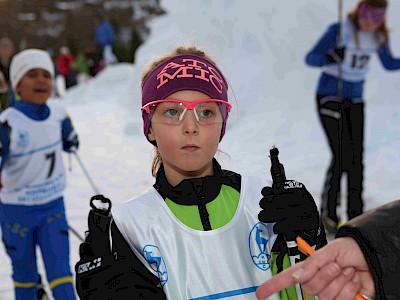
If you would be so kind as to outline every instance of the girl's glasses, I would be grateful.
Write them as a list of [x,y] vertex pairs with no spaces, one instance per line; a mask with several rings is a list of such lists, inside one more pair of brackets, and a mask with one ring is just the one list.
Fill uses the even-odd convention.
[[199,124],[205,125],[222,123],[226,120],[227,116],[230,111],[232,106],[227,101],[216,99],[207,99],[192,101],[185,101],[173,99],[164,99],[150,102],[142,107],[142,110],[149,114],[151,122],[174,125],[181,125],[185,115],[188,110],[193,110],[194,115]]
[[385,19],[386,9],[384,8],[376,8],[370,7],[366,5],[361,5],[358,11],[358,18],[361,19],[365,20],[370,23],[378,24],[382,24],[383,23]]
[[369,23],[380,24],[382,24],[384,20],[384,18],[378,15],[377,17],[376,15],[369,13],[371,14],[366,13],[364,14],[359,14],[359,19],[361,19],[365,20]]

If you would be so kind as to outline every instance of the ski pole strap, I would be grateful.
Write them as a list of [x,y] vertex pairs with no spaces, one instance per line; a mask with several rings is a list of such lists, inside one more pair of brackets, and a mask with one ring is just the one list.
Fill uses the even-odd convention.
[[298,247],[297,246],[296,241],[292,240],[294,241],[286,241],[287,245],[287,250],[288,254],[290,257],[294,257],[299,255]]
[[[94,210],[99,212],[100,211],[105,215],[109,215],[109,214],[111,210],[112,204],[110,199],[105,197],[104,196],[100,194],[101,195],[96,195],[90,198],[90,205]],[[108,208],[105,209],[99,208],[98,207],[94,205],[94,201],[97,200],[103,202],[101,203],[108,204]]]

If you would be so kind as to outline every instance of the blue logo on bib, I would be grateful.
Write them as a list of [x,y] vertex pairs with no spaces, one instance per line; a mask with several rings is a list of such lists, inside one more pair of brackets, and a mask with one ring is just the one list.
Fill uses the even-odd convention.
[[157,273],[160,280],[161,285],[163,286],[167,283],[168,279],[168,275],[165,263],[160,251],[158,247],[154,245],[146,245],[143,250],[143,254],[145,258],[151,266]]
[[270,269],[270,264],[269,262],[271,258],[271,254],[269,252],[268,242],[269,240],[268,232],[268,228],[266,224],[259,222],[253,227],[249,235],[249,247],[250,255],[254,264],[260,269],[264,271]]
[[17,144],[19,147],[24,148],[28,146],[29,142],[29,136],[27,132],[27,131],[22,130],[18,130],[17,135],[18,135]]

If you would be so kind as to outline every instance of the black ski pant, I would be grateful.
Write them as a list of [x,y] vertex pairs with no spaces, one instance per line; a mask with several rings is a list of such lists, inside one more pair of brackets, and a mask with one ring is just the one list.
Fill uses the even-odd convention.
[[362,197],[363,185],[363,150],[364,128],[364,105],[362,101],[355,103],[350,99],[346,99],[342,102],[336,97],[317,96],[317,100],[318,114],[329,144],[332,156],[330,165],[327,172],[321,200],[321,214],[332,219],[333,221],[338,222],[337,209],[340,197],[340,185],[342,174],[347,172],[347,185],[348,189],[347,200],[347,216],[349,220],[359,215],[363,212],[363,201]]

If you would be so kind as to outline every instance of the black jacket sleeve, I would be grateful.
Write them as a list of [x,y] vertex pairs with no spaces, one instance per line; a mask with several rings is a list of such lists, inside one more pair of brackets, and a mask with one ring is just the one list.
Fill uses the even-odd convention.
[[350,237],[354,238],[360,247],[370,268],[375,283],[376,295],[376,300],[381,299],[385,299],[389,300],[400,299],[400,286],[399,282],[400,270],[400,199],[365,213],[351,220],[339,229],[336,237]]
[[[112,221],[110,227],[111,236],[108,231],[97,234],[91,231],[90,235],[81,246],[81,260],[75,265],[76,277],[76,287],[80,299],[94,300],[103,299],[121,300],[128,299],[146,299],[153,300],[166,299],[165,294],[159,284],[159,279],[155,276],[146,268],[132,251],[114,223]],[[112,243],[109,242],[110,235]]]

